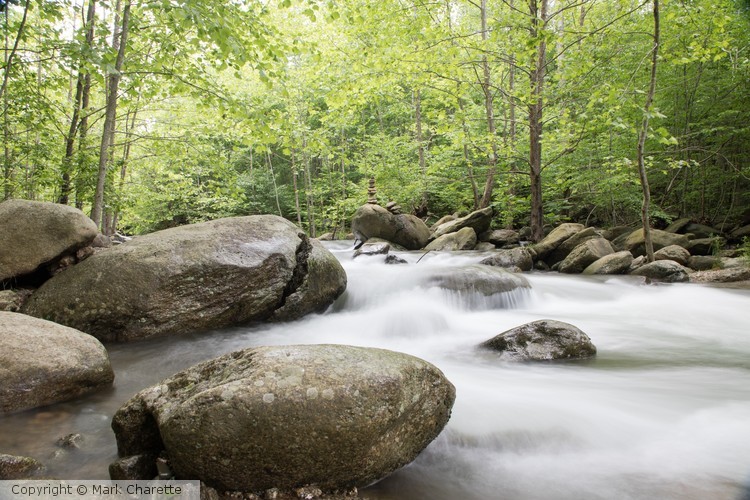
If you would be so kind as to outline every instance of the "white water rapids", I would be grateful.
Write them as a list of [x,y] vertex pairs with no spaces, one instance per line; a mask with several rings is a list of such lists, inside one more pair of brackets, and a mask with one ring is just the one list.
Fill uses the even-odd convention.
[[[482,255],[476,253],[428,254],[418,263],[421,253],[399,253],[410,265],[385,265],[382,256],[352,258],[349,244],[333,243],[327,246],[339,257],[348,274],[348,291],[326,314],[310,316],[293,323],[254,326],[125,345],[108,345],[116,375],[115,388],[79,401],[0,418],[0,453],[32,456],[47,464],[51,476],[81,479],[108,477],[106,465],[115,458],[114,436],[108,426],[115,409],[136,392],[194,363],[234,350],[255,345],[333,343],[386,348],[415,355],[436,364],[456,387],[457,398],[446,430],[412,464],[359,493],[373,500],[680,499],[750,500],[750,291],[685,284],[648,286],[626,277],[588,278],[536,273],[526,274],[533,288],[467,307],[465,297],[417,284],[427,268],[478,263]],[[589,335],[599,351],[594,361],[555,363],[511,363],[476,348],[479,343],[522,323],[548,318],[572,323]],[[56,438],[75,432],[83,435],[79,450],[62,451],[54,446]]]

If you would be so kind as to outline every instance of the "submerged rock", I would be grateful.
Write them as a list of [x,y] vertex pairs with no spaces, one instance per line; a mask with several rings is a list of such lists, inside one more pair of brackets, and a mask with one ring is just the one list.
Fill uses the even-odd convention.
[[265,215],[222,219],[151,233],[92,256],[48,281],[33,294],[22,310],[26,313],[73,327],[106,341],[131,341],[155,336],[179,334],[219,328],[272,318],[281,320],[294,319],[310,312],[322,311],[345,290],[346,274],[336,258],[318,242],[310,239],[290,222],[280,217]]
[[500,352],[506,358],[510,360],[527,361],[536,361],[582,359],[590,358],[596,355],[596,348],[587,335],[575,326],[559,321],[546,319],[525,324],[502,333],[479,345],[481,347]]
[[98,233],[97,228],[93,221],[82,212],[74,207],[52,203],[21,200],[8,200],[0,204],[0,278],[0,282],[29,274],[67,255],[74,256],[77,250],[87,245],[94,240]]
[[115,379],[106,350],[96,339],[79,331],[47,321],[12,312],[0,312],[0,414],[34,408],[68,400],[111,385]]
[[455,397],[455,388],[434,365],[412,356],[387,350],[337,345],[302,345],[251,348],[231,353],[197,365],[139,393],[117,411],[112,422],[120,456],[142,455],[155,456],[165,449],[176,478],[198,479],[221,490],[258,492],[273,488],[288,489],[309,485],[332,491],[370,484],[413,460],[440,432],[448,420]]

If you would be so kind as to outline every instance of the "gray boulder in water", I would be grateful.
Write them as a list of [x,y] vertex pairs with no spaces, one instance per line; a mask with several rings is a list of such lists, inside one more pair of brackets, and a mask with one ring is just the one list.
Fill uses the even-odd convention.
[[131,341],[154,336],[187,333],[230,326],[268,319],[284,320],[297,318],[307,313],[324,310],[345,290],[346,273],[333,255],[287,220],[277,216],[263,215],[221,219],[152,233],[99,253],[55,276],[34,293],[24,307],[25,313],[67,325],[106,341]]
[[641,276],[658,281],[667,282],[688,282],[690,279],[687,269],[676,262],[669,260],[658,260],[639,267],[631,272],[632,275]]
[[512,269],[517,268],[523,271],[530,271],[533,267],[533,259],[529,250],[524,247],[517,247],[517,248],[501,250],[482,260],[479,264]]
[[85,333],[47,321],[12,312],[0,312],[0,414],[30,409],[71,399],[111,385],[115,377],[106,350],[99,341]]
[[423,248],[427,243],[430,236],[430,230],[422,220],[410,214],[400,214],[396,215],[381,206],[373,204],[365,204],[358,209],[352,218],[351,229],[357,239],[361,241],[366,241],[371,238],[380,238],[392,242],[409,250],[417,250]]
[[76,251],[92,242],[98,234],[97,228],[93,221],[77,208],[59,204],[21,200],[8,200],[0,204],[0,278],[0,282],[32,273],[42,266],[52,263],[66,255],[75,255]]
[[177,478],[198,479],[220,490],[255,492],[276,488],[287,490],[307,485],[316,485],[327,492],[370,484],[412,461],[441,431],[449,419],[455,396],[455,388],[436,367],[416,357],[387,350],[337,345],[299,345],[252,348],[234,352],[194,366],[138,394],[117,411],[112,422],[120,456],[155,456],[165,450]]
[[587,335],[575,326],[559,321],[546,319],[525,324],[502,333],[479,345],[481,347],[500,352],[507,359],[517,361],[537,361],[583,359],[590,358],[596,355],[596,348]]
[[493,207],[487,207],[470,213],[464,217],[446,222],[436,227],[435,228],[431,238],[436,239],[444,235],[455,232],[468,227],[474,229],[475,235],[480,234],[488,230],[491,224],[494,213]]
[[470,227],[465,227],[457,231],[440,236],[428,244],[424,249],[430,251],[450,251],[471,250],[475,248],[477,241],[477,236],[475,230]]

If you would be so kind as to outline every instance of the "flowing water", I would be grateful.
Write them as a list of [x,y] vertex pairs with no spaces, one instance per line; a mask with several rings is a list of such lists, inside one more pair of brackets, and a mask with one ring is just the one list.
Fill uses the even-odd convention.
[[[443,433],[413,463],[360,493],[374,500],[615,499],[750,499],[750,292],[690,284],[648,286],[627,277],[590,278],[531,273],[526,275],[533,288],[487,299],[425,286],[422,278],[429,269],[477,263],[480,253],[427,254],[401,253],[410,265],[384,265],[382,256],[352,258],[349,245],[334,242],[328,246],[339,258],[348,273],[348,291],[326,314],[310,316],[293,323],[238,328],[132,344],[107,346],[117,376],[114,388],[82,400],[0,418],[0,452],[32,456],[47,464],[51,476],[81,479],[107,478],[107,465],[117,455],[109,420],[118,407],[137,391],[197,362],[237,349],[256,345],[334,343],[386,348],[412,354],[436,364],[456,386],[457,396],[450,422]],[[544,318],[566,321],[587,332],[599,350],[595,360],[538,364],[503,362],[492,353],[477,350],[476,345],[514,326]],[[80,449],[62,450],[54,441],[69,433],[81,433]]]

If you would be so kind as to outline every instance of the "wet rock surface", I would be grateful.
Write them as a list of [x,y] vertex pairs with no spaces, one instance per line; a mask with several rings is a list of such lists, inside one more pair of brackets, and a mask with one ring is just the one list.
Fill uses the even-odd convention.
[[502,333],[479,345],[483,348],[499,352],[506,359],[516,361],[538,361],[584,359],[596,356],[596,348],[587,335],[575,326],[559,321],[546,319],[525,324]]
[[96,339],[79,331],[47,321],[12,312],[0,312],[0,414],[24,410],[72,399],[87,393],[111,386],[114,376],[106,350]]
[[60,204],[20,200],[8,200],[0,204],[0,282],[23,277],[66,256],[75,256],[77,250],[91,243],[98,234],[97,227],[90,218],[76,208]]
[[94,255],[51,279],[32,295],[22,312],[75,328],[106,341],[131,341],[151,337],[201,331],[268,319],[293,319],[307,313],[324,310],[346,287],[346,275],[338,261],[318,242],[311,240],[291,223],[277,216],[251,216],[223,219],[151,233]]
[[112,425],[116,436],[120,456],[145,455],[155,456],[165,449],[176,477],[198,479],[221,491],[261,492],[273,488],[285,490],[311,485],[330,491],[366,485],[410,462],[438,435],[448,420],[455,396],[455,388],[436,367],[415,357],[387,350],[335,345],[254,347],[228,354],[192,367],[136,395],[115,414]]

